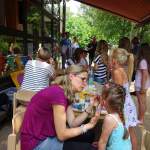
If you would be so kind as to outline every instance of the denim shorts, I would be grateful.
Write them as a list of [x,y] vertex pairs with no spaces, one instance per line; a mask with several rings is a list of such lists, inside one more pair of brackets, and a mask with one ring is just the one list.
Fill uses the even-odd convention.
[[95,76],[94,77],[94,81],[100,84],[105,85],[103,84],[107,83],[107,79],[106,78],[102,78],[102,79]]
[[63,142],[59,141],[56,137],[47,137],[45,140],[40,142],[39,145],[38,144],[36,148],[33,149],[36,150],[63,150]]

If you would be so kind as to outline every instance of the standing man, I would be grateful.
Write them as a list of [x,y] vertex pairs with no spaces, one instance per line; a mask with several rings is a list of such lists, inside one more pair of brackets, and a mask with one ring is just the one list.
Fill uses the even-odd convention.
[[69,38],[69,32],[66,32],[62,34],[62,38],[60,43],[61,47],[62,62],[62,68],[65,69],[65,65],[66,61],[69,57],[69,53],[71,48],[71,40]]

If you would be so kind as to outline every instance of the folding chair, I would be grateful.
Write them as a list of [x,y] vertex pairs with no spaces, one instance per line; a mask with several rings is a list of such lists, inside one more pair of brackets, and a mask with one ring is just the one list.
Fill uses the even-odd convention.
[[16,150],[16,147],[19,140],[18,141],[19,137],[18,139],[20,131],[20,130],[24,115],[24,113],[25,112],[21,111],[17,113],[16,113],[13,118],[12,121],[12,133],[8,135],[8,139],[7,150]]
[[[25,90],[21,91],[16,91],[18,92],[14,93],[13,102],[13,114],[12,125],[12,129],[13,129],[11,134],[9,134],[8,139],[8,145],[7,150],[16,150],[16,146],[18,142],[21,125],[23,120],[24,114],[25,113],[27,104],[29,103],[31,99],[36,93],[36,92],[29,91]],[[17,105],[20,104],[19,106]]]

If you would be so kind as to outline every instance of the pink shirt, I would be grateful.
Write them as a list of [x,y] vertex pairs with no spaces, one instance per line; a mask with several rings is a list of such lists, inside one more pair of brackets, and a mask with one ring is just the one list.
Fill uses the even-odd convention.
[[35,95],[32,99],[27,108],[22,125],[21,132],[21,150],[31,150],[35,148],[39,143],[41,141],[42,141],[48,137],[52,136],[56,136],[56,134],[54,122],[52,105],[56,104],[65,106],[65,110],[67,106],[67,100],[64,94],[64,90],[57,85],[53,85],[49,87],[42,90]]
[[147,73],[148,74],[148,78],[145,85],[145,89],[149,88],[150,86],[150,76],[148,72],[148,68],[147,61],[144,59],[142,59],[139,64],[139,67],[136,72],[135,81],[135,87],[140,89],[141,88],[141,84],[142,76],[141,70],[145,70]]

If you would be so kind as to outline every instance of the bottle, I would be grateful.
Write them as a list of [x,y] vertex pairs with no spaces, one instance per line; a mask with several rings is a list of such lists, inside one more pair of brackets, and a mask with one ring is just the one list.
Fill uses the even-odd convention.
[[88,85],[91,86],[93,85],[93,81],[94,77],[93,74],[93,70],[91,69],[90,68],[89,75]]

